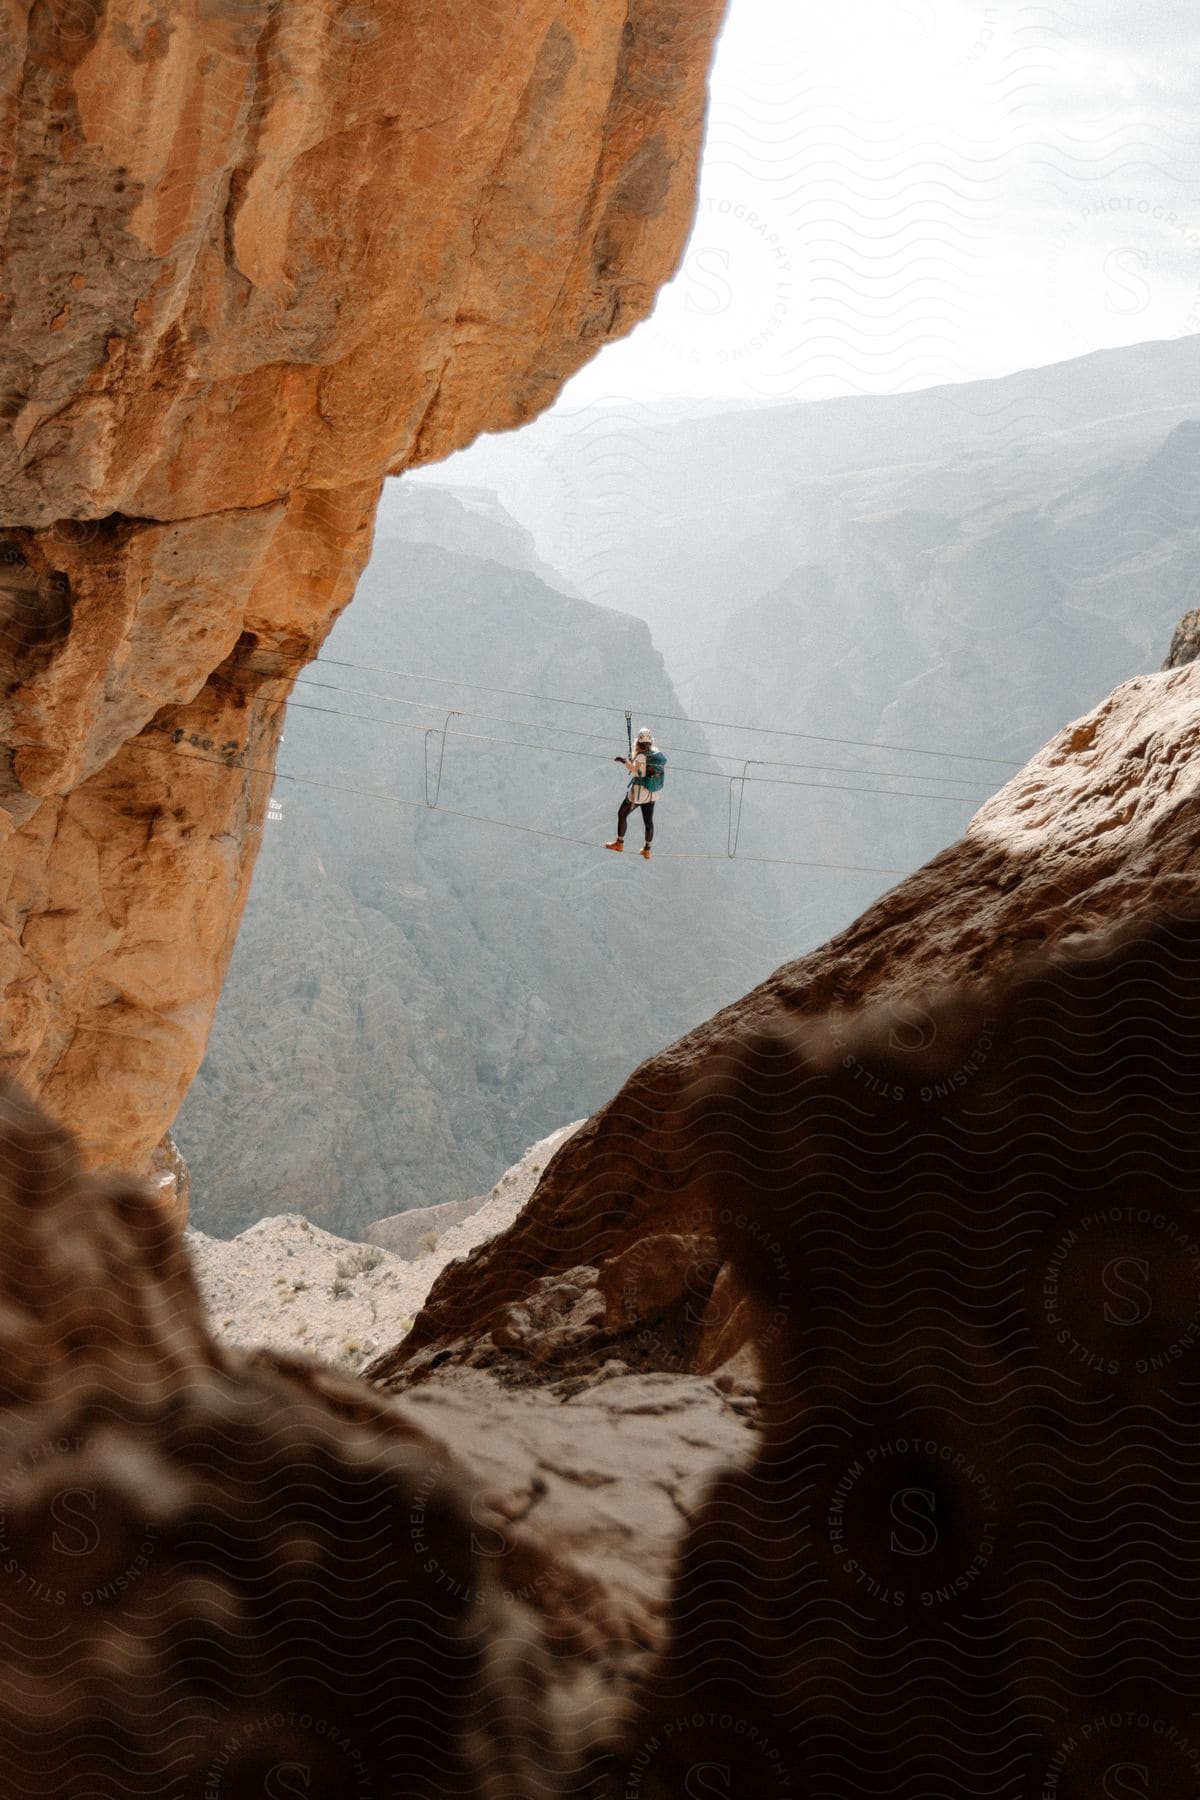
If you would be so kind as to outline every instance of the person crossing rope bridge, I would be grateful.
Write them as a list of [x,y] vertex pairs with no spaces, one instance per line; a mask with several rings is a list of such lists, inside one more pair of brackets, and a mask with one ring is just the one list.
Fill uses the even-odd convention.
[[655,745],[652,730],[643,727],[637,734],[636,744],[630,744],[630,756],[613,758],[631,773],[626,795],[618,811],[617,837],[604,846],[609,850],[623,852],[627,825],[632,809],[641,808],[645,841],[640,853],[644,859],[650,860],[654,835],[654,815],[656,799],[664,784],[667,758]]

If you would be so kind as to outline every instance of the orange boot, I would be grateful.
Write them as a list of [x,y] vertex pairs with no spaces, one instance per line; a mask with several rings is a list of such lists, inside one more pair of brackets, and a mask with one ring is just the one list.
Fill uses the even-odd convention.
[[652,853],[651,848],[649,844],[645,844],[639,854],[645,859],[650,860]]
[[618,838],[606,843],[604,847],[609,850],[623,852],[624,848],[624,841]]

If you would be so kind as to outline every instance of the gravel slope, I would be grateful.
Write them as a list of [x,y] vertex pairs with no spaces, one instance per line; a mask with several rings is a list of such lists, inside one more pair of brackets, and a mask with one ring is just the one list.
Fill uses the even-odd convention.
[[190,1229],[184,1239],[215,1337],[227,1344],[245,1348],[260,1346],[301,1353],[352,1372],[403,1338],[440,1270],[508,1227],[526,1204],[552,1155],[584,1122],[578,1121],[537,1142],[498,1182],[476,1212],[440,1236],[434,1250],[411,1262],[374,1245],[338,1238],[296,1213],[264,1218],[232,1240],[216,1239]]

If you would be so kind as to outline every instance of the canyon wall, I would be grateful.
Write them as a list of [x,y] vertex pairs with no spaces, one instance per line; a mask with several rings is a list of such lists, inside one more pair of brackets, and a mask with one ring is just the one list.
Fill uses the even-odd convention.
[[415,9],[395,0],[241,0],[8,2],[0,61],[0,414],[0,839],[0,973],[6,1001],[1,1064],[79,1134],[87,1163],[145,1169],[200,1060],[252,870],[282,715],[276,703],[350,598],[368,550],[383,478],[533,416],[600,345],[643,318],[676,263],[690,222],[709,55],[723,0],[680,8],[666,0],[521,0],[505,12],[478,4]]

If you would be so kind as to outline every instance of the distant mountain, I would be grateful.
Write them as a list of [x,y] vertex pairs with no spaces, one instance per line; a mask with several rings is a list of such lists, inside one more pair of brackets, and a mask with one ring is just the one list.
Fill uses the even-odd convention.
[[[560,593],[527,570],[438,546],[380,537],[356,598],[289,707],[273,811],[208,1053],[175,1129],[192,1169],[193,1223],[208,1234],[229,1235],[269,1212],[299,1211],[343,1235],[396,1211],[483,1193],[530,1142],[605,1101],[637,1063],[758,981],[786,955],[762,873],[724,861],[725,782],[667,778],[656,861],[603,854],[626,778],[611,759],[626,746],[620,697],[633,691],[651,723],[681,710],[644,623]],[[509,554],[520,533],[501,517],[489,539],[486,510],[470,509],[472,542]],[[453,508],[423,494],[427,515],[447,531]],[[555,697],[553,702],[470,688],[468,683]],[[671,860],[711,848],[718,862]],[[320,1104],[298,1112],[295,1094],[319,1095]]]
[[1191,603],[1200,573],[1200,423],[1199,419],[1179,424],[1160,440],[1114,459],[1089,455],[1052,468],[1007,451],[972,463],[840,477],[795,491],[788,526],[810,557],[768,593],[731,613],[711,663],[692,684],[698,712],[726,709],[733,717],[769,719],[794,729],[932,744],[1015,758],[1046,738],[1066,711],[1087,709],[1129,674],[1157,666],[1173,625]]
[[503,507],[494,491],[485,487],[453,487],[396,479],[386,482],[377,517],[377,539],[428,545],[497,562],[532,573],[560,592],[574,593],[571,582],[539,558],[532,534]]
[[[685,700],[690,701],[692,675],[711,658],[730,612],[776,589],[803,563],[823,560],[822,491],[830,479],[858,475],[869,490],[881,471],[911,471],[960,490],[1018,473],[1033,487],[1164,438],[1175,424],[1200,413],[1200,335],[1093,354],[1011,376],[908,393],[734,409],[715,400],[701,417],[694,402],[553,410],[520,432],[486,437],[430,473],[435,479],[486,484],[533,533],[539,553],[564,572],[581,594],[647,619]],[[840,507],[833,504],[825,531],[839,528]]]
[[[892,479],[830,481],[820,499],[819,528],[828,532],[823,561],[803,565],[771,592],[735,612],[690,690],[699,717],[753,718],[795,731],[1019,761],[1066,719],[1087,711],[1128,676],[1157,668],[1175,623],[1200,598],[1200,420],[1179,425],[1157,444],[1089,470],[1041,472],[1032,483],[1020,459],[998,456],[976,471],[976,492],[955,492],[950,469]],[[743,827],[745,848],[802,839],[830,859],[859,856],[868,843],[881,861],[910,865],[940,848],[1007,772],[1003,764],[893,749],[825,746],[765,739],[762,756],[796,755],[858,771],[803,778],[892,790],[860,796],[764,786],[750,790]],[[797,495],[797,520],[809,500]]]

